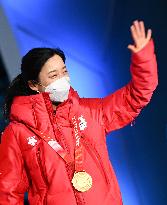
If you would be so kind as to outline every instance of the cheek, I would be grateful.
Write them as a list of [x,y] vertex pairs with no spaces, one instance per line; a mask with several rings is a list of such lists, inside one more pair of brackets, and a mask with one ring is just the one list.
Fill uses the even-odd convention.
[[66,72],[65,76],[70,77],[68,72],[67,74]]
[[45,87],[39,85],[38,87],[38,91],[41,92],[45,92]]
[[42,85],[46,87],[48,85],[53,81],[51,79],[46,76],[48,75],[43,74],[42,76],[42,73],[39,77],[39,81]]
[[48,76],[45,70],[43,68],[42,70],[39,74],[38,79],[40,83],[44,86],[47,86],[50,82],[50,78],[48,78]]

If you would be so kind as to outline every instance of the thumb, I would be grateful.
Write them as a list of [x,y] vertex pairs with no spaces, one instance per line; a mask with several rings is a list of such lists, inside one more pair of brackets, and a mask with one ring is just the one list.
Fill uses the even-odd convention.
[[129,44],[127,48],[133,52],[136,52],[136,49],[134,45]]

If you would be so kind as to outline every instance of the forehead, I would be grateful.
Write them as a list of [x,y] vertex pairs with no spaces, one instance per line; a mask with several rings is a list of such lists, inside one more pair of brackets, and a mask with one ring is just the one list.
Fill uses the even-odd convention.
[[48,59],[42,68],[42,71],[47,72],[54,70],[59,70],[63,68],[65,64],[64,63],[62,59],[59,55],[54,55],[54,56]]

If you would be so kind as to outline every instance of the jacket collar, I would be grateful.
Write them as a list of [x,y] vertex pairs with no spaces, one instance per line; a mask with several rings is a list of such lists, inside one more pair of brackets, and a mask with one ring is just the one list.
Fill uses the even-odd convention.
[[[49,97],[49,94],[47,92],[43,92],[35,95],[23,96],[16,96],[13,101],[11,108],[10,117],[10,121],[16,121],[21,123],[26,124],[37,129],[41,131],[45,131],[52,128],[53,126],[54,120],[53,111],[53,107]],[[69,112],[69,118],[71,118],[77,113],[79,101],[79,96],[77,92],[71,86],[70,88],[69,95],[67,100],[58,105],[56,109],[56,116],[58,116],[61,122],[61,116],[67,116],[65,112]]]

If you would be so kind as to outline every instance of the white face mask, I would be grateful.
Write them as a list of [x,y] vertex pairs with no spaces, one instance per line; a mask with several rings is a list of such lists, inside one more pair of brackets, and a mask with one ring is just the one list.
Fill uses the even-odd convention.
[[45,88],[45,92],[49,92],[49,95],[52,102],[57,102],[55,101],[62,102],[68,99],[68,96],[70,88],[70,78],[67,76],[65,76],[53,82],[47,86]]

